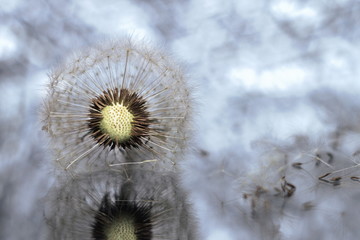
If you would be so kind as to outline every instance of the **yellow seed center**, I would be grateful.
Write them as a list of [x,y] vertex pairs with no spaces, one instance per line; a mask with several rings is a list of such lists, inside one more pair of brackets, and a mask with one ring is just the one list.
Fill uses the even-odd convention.
[[116,141],[123,142],[127,140],[131,137],[132,123],[133,119],[133,115],[129,112],[127,108],[121,104],[117,103],[106,107],[102,109],[101,113],[103,118],[100,123],[100,128],[102,132],[108,134],[111,139]]
[[134,219],[130,217],[124,217],[120,219],[119,219],[110,225],[105,231],[106,239],[109,240],[136,240],[137,238],[135,232]]

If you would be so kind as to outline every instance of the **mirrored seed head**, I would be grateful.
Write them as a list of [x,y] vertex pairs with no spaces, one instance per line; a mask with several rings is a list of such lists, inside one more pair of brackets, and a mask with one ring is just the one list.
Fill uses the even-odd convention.
[[105,195],[101,203],[101,205],[95,217],[95,222],[92,229],[92,235],[95,240],[101,240],[105,239],[110,240],[150,240],[152,236],[152,225],[150,215],[150,205],[142,205],[140,206],[132,202],[126,201],[121,195],[115,196],[115,202],[110,201],[109,195]]
[[120,218],[115,220],[115,222],[110,225],[105,231],[105,233],[106,239],[111,240],[136,240],[137,238],[135,232],[135,224],[134,219],[130,216],[123,216]]
[[176,239],[183,240],[198,239],[195,229],[196,225],[192,215],[193,211],[191,207],[187,202],[187,194],[179,187],[177,175],[173,173],[144,170],[134,166],[127,166],[126,171],[112,170],[104,170],[82,174],[74,178],[63,176],[58,184],[54,184],[45,199],[44,217],[48,228],[46,239],[57,240],[81,240],[85,239],[92,240],[132,239],[136,236],[135,240],[166,239],[172,240]]
[[149,126],[151,122],[149,113],[146,106],[146,101],[135,93],[132,93],[128,90],[115,88],[104,91],[102,95],[98,96],[92,100],[92,104],[89,108],[89,118],[88,123],[89,131],[93,138],[101,145],[108,146],[112,149],[116,147],[129,148],[137,148],[142,145],[150,130]]

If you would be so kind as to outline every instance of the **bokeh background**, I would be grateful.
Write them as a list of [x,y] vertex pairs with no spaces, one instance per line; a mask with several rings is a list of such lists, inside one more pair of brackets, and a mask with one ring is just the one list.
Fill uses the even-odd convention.
[[[42,201],[53,181],[50,155],[47,149],[48,141],[42,132],[39,114],[41,104],[46,93],[46,86],[50,69],[72,52],[106,39],[127,35],[148,40],[165,48],[184,65],[191,85],[195,86],[196,112],[193,150],[184,165],[183,183],[190,195],[199,224],[200,239],[216,240],[239,239],[354,239],[360,236],[356,224],[360,219],[358,202],[360,185],[350,184],[339,190],[336,184],[317,180],[320,175],[337,170],[329,163],[329,170],[313,171],[311,166],[303,176],[313,181],[302,188],[298,185],[294,194],[302,204],[308,203],[316,209],[309,214],[300,211],[291,211],[292,207],[277,206],[265,214],[263,219],[272,223],[271,229],[254,226],[261,223],[245,212],[254,207],[242,202],[244,195],[271,178],[264,178],[279,169],[267,164],[269,159],[280,158],[278,148],[285,156],[297,156],[298,151],[309,157],[318,157],[317,152],[329,149],[342,160],[346,161],[353,171],[342,175],[343,179],[357,176],[360,123],[360,71],[360,0],[316,0],[312,1],[292,0],[150,0],[93,0],[87,1],[59,0],[0,0],[0,240],[43,239],[45,229]],[[246,183],[250,175],[256,180]]]

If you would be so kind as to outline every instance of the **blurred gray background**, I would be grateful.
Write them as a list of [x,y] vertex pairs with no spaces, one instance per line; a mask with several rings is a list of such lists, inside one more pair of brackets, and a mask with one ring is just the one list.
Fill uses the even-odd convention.
[[[51,158],[47,149],[48,140],[43,135],[39,118],[39,108],[46,93],[47,75],[52,67],[74,51],[105,39],[126,35],[147,39],[165,48],[184,64],[191,84],[195,86],[196,97],[195,146],[194,152],[185,165],[184,180],[185,187],[189,190],[196,214],[199,219],[200,239],[216,240],[221,239],[257,239],[248,235],[241,236],[234,222],[229,226],[226,213],[220,215],[222,200],[216,201],[222,197],[234,200],[236,196],[225,196],[221,185],[216,184],[220,177],[230,189],[246,168],[252,166],[253,141],[265,138],[285,140],[294,135],[325,136],[336,128],[341,121],[352,131],[356,131],[360,85],[359,75],[360,53],[360,2],[355,0],[316,0],[312,1],[290,0],[150,0],[97,0],[81,1],[65,0],[61,1],[49,0],[0,0],[0,240],[42,239],[44,229],[42,200],[52,182]],[[333,106],[338,115],[332,119],[318,113],[323,109],[316,106],[318,102]],[[292,228],[285,224],[280,227],[284,239],[290,239]],[[359,222],[357,217],[351,217],[352,221]],[[348,234],[338,234],[346,239]],[[218,173],[230,173],[216,177]],[[324,231],[330,231],[328,226]]]

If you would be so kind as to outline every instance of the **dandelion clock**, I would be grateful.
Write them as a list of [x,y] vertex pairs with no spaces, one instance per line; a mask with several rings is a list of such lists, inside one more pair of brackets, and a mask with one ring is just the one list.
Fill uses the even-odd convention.
[[123,39],[104,43],[75,54],[54,70],[50,76],[50,84],[47,98],[44,105],[44,128],[49,134],[51,138],[51,147],[54,152],[56,161],[64,170],[81,171],[92,171],[100,168],[121,166],[125,164],[136,164],[151,163],[153,167],[171,168],[182,157],[188,141],[190,129],[189,120],[191,109],[191,92],[181,69],[177,64],[161,51],[149,47],[146,43],[134,42],[130,39]]

